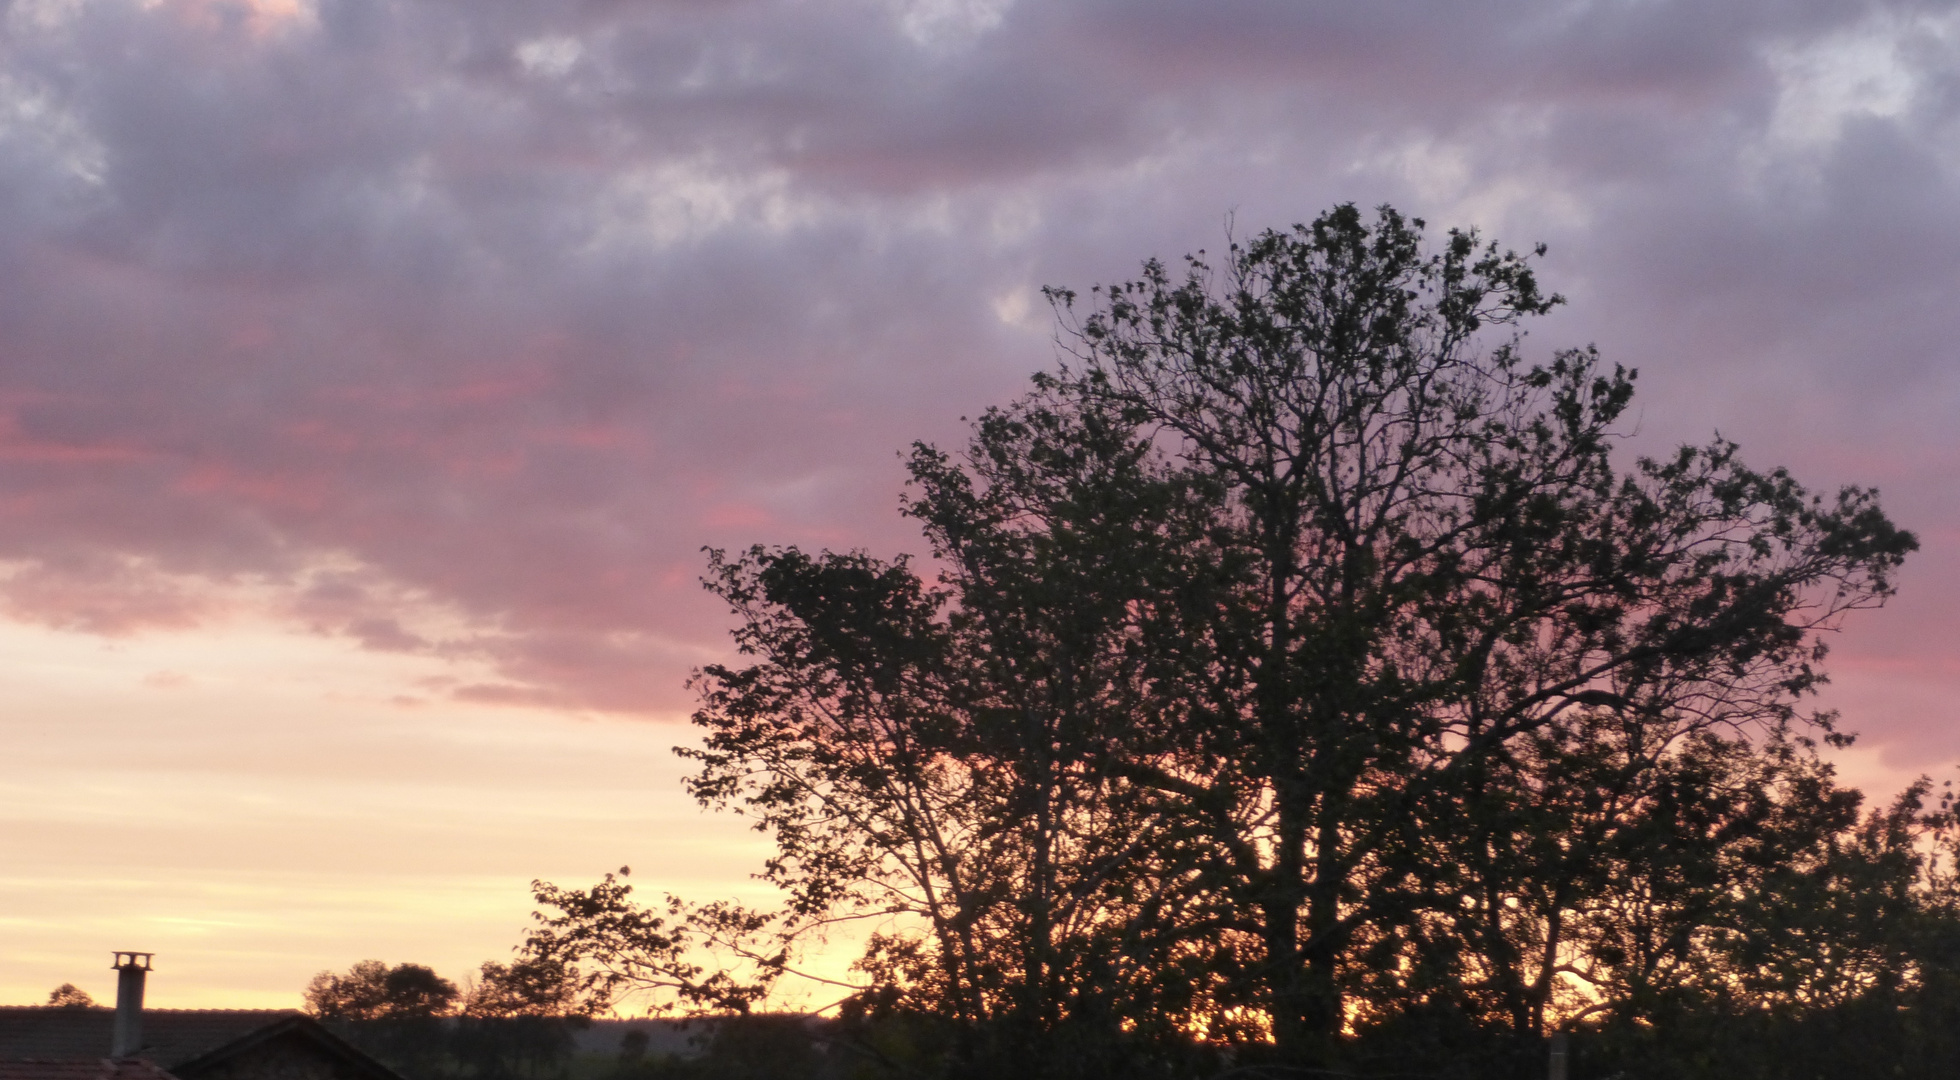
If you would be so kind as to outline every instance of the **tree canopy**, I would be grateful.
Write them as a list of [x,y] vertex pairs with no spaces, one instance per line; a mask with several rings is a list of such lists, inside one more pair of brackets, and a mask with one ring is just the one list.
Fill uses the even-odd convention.
[[[1530,259],[1460,230],[1429,247],[1422,222],[1342,205],[1307,224],[1253,238],[1088,294],[1052,289],[1063,357],[1020,401],[984,413],[963,453],[916,445],[904,507],[930,544],[930,577],[914,560],[783,548],[711,553],[707,585],[733,609],[741,661],[702,669],[692,792],[705,804],[749,814],[777,845],[763,875],[786,892],[782,911],[635,906],[614,878],[590,892],[540,886],[549,916],[532,952],[597,963],[588,979],[680,992],[692,1004],[745,1007],[792,966],[797,937],[847,919],[875,926],[843,1010],[847,1021],[901,1017],[943,1025],[937,1069],[956,1075],[1181,1075],[1227,1059],[1352,1068],[1381,1046],[1464,1038],[1485,1047],[1531,1047],[1548,1031],[1647,1025],[1673,1011],[1842,1001],[1921,980],[1896,934],[1938,889],[1921,839],[1942,820],[1918,787],[1889,810],[1866,812],[1817,752],[1848,737],[1807,703],[1824,679],[1825,638],[1849,612],[1882,604],[1915,541],[1861,487],[1814,495],[1783,470],[1753,471],[1725,440],[1623,463],[1617,453],[1636,375],[1583,348],[1528,360],[1520,327],[1562,301],[1539,288]],[[719,942],[750,963],[741,977],[682,958],[689,941]]]
[[87,993],[71,983],[63,983],[49,993],[47,1004],[51,1006],[69,1008],[91,1008],[95,1006],[93,998]]
[[325,1020],[378,1020],[419,1019],[452,1013],[461,995],[456,985],[422,964],[404,963],[391,967],[378,960],[365,960],[354,963],[344,975],[322,970],[310,982],[303,995],[307,1011]]

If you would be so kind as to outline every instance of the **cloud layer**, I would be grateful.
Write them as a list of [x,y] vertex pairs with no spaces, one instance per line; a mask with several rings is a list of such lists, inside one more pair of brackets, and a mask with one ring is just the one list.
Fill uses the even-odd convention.
[[[1510,244],[1551,243],[1546,277],[1573,302],[1533,336],[1539,347],[1589,341],[1642,371],[1641,446],[1724,433],[1818,486],[1875,482],[1926,543],[1895,610],[1864,620],[1840,652],[1851,725],[1913,754],[1959,755],[1950,613],[1960,597],[1960,424],[1960,12],[1952,4],[1495,0],[1474,4],[1130,0],[836,0],[565,0],[13,0],[0,19],[0,603],[11,617],[95,634],[166,632],[252,611],[381,650],[452,656],[496,673],[448,691],[467,699],[634,712],[685,708],[685,670],[721,650],[725,620],[695,585],[703,544],[911,545],[894,506],[901,446],[960,437],[959,417],[1011,396],[1051,355],[1040,286],[1117,279],[1144,257],[1217,244],[1228,212],[1241,230],[1306,219],[1337,200],[1389,201],[1439,224],[1475,224]],[[1910,708],[1860,685],[1920,686]]]

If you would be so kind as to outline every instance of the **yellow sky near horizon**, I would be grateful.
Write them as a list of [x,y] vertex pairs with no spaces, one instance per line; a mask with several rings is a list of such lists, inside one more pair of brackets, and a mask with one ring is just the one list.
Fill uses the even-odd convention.
[[104,1002],[113,998],[109,950],[138,949],[158,953],[148,1001],[156,1007],[292,1007],[311,974],[366,958],[425,963],[458,982],[485,960],[505,958],[526,927],[533,877],[581,885],[624,863],[641,890],[765,900],[770,893],[749,879],[767,844],[736,818],[702,812],[679,786],[686,767],[669,749],[690,737],[684,722],[574,716],[533,709],[435,702],[405,707],[406,691],[444,672],[438,660],[364,651],[345,641],[252,624],[109,639],[0,621],[0,741],[0,1003],[39,1004],[56,984],[71,981]]
[[[701,811],[680,787],[687,768],[670,748],[693,737],[683,718],[637,719],[447,701],[427,689],[472,674],[452,660],[374,651],[268,620],[236,619],[219,625],[107,638],[0,620],[0,935],[0,1004],[40,1004],[54,986],[71,981],[105,1004],[114,998],[109,951],[134,948],[158,954],[147,997],[154,1008],[294,1007],[311,974],[368,958],[425,963],[459,984],[485,960],[505,958],[527,926],[533,877],[579,886],[624,863],[641,892],[769,902],[773,893],[750,878],[769,848],[740,818]],[[1844,705],[1853,731],[1862,717],[1919,713],[1945,683],[1911,667],[1839,655],[1829,703]],[[1946,763],[1901,760],[1877,742],[1833,753],[1842,780],[1881,798]],[[843,940],[811,961],[824,974],[841,975],[854,950]],[[789,988],[783,1007],[822,1006],[836,991]]]

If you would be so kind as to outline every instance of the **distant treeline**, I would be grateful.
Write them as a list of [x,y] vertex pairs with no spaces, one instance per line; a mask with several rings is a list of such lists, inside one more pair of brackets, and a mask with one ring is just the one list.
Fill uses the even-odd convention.
[[474,1017],[450,1015],[328,1022],[337,1032],[412,1080],[770,1080],[776,1077],[825,1077],[850,1075],[832,1067],[826,1022],[798,1015],[759,1015],[717,1019],[592,1020],[584,1017]]

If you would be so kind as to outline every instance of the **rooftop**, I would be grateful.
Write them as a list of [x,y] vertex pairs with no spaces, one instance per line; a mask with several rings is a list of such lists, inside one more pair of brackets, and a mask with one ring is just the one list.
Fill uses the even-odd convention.
[[150,1062],[141,1060],[97,1058],[92,1060],[81,1059],[0,1061],[0,1080],[176,1080],[169,1073]]
[[[12,1068],[34,1063],[73,1063],[104,1058],[110,1051],[115,1010],[103,1007],[0,1006],[0,1058]],[[299,1014],[293,1010],[189,1010],[145,1009],[142,1018],[142,1045],[137,1055],[167,1068],[192,1060],[281,1019]],[[58,1080],[92,1080],[96,1078],[64,1073]],[[0,1072],[0,1080],[30,1080],[26,1077]],[[144,1078],[117,1074],[108,1080],[140,1080]]]

